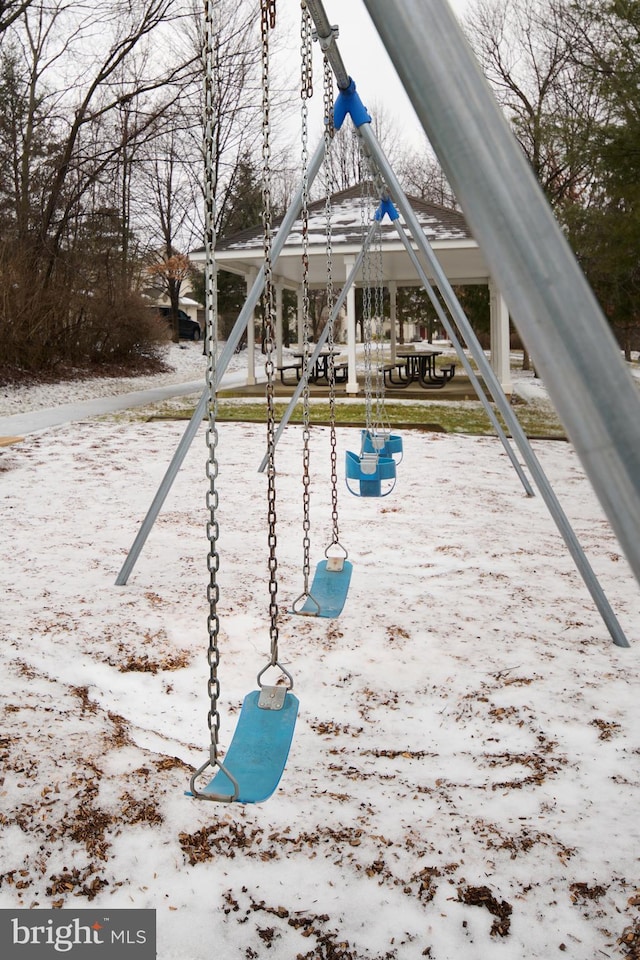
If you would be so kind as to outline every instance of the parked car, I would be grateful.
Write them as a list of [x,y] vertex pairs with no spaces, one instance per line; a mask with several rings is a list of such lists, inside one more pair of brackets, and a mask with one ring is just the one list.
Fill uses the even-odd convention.
[[[180,339],[190,339],[196,341],[201,340],[202,331],[199,323],[191,318],[184,310],[178,309],[179,333]],[[162,317],[170,326],[172,323],[172,312],[170,307],[161,306],[150,308]]]

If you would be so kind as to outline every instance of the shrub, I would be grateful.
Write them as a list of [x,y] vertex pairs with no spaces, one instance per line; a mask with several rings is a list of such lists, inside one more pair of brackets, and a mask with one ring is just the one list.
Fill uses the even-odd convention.
[[142,297],[122,284],[104,281],[100,286],[92,284],[69,259],[58,258],[54,269],[47,269],[41,258],[6,243],[0,245],[0,376],[7,377],[12,370],[49,375],[62,368],[86,368],[91,365],[148,366],[150,362],[159,363],[160,345],[168,340],[167,326],[148,310]]

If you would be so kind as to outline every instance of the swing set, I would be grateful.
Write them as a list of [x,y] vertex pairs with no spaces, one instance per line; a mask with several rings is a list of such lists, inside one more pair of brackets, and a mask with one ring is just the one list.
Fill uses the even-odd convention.
[[[378,222],[387,214],[394,224],[421,281],[527,493],[534,493],[456,335],[455,323],[617,646],[630,646],[487,359],[374,134],[370,121],[336,47],[337,28],[330,26],[320,0],[302,1],[303,183],[274,238],[271,229],[269,91],[269,38],[275,24],[276,0],[261,0],[263,131],[263,201],[264,263],[220,356],[217,351],[214,178],[214,40],[213,5],[205,0],[205,113],[204,117],[207,386],[115,583],[125,584],[202,419],[208,415],[208,567],[209,757],[190,778],[190,794],[197,799],[249,803],[265,801],[276,790],[287,761],[299,707],[292,676],[280,660],[277,591],[275,452],[278,439],[299,397],[296,391],[277,429],[274,410],[274,289],[272,268],[299,214],[305,222],[310,187],[330,149],[330,122],[326,122],[324,140],[309,160],[306,141],[306,100],[311,93],[311,19],[324,56],[325,100],[329,99],[332,71],[340,93],[332,113],[337,128],[349,114],[360,138],[378,188],[379,205],[346,284],[334,299],[331,275],[330,188],[327,192],[327,283],[330,318],[312,354],[309,337],[308,283],[304,311],[303,409],[303,590],[293,605],[293,614],[322,617],[339,616],[346,599],[352,568],[339,538],[335,425],[335,372],[330,354],[332,538],[310,584],[309,370],[324,343],[333,344],[333,323],[361,266],[365,277],[365,422],[359,453],[346,453],[346,480],[349,491],[359,497],[384,497],[392,491],[403,452],[401,438],[391,433],[384,410],[384,383],[380,354],[381,284],[371,283],[370,249]],[[481,82],[453,16],[444,5],[432,5],[428,28],[418,0],[409,0],[390,17],[387,0],[364,0],[464,209],[476,210],[475,231],[480,242],[485,241],[490,268],[505,290],[510,289],[523,332],[528,333],[555,404],[573,436],[576,449],[637,575],[640,579],[640,416],[634,386],[620,365],[601,314],[556,225],[550,223],[541,194],[531,189],[532,178]],[[268,660],[257,676],[257,688],[245,697],[234,735],[222,762],[219,747],[219,591],[216,390],[262,294],[265,314],[266,352],[267,452],[261,468],[267,471],[268,552],[270,638]],[[526,211],[528,222],[507,244],[492,228],[496,203],[502,220],[512,219],[514,197],[519,197],[517,219]],[[612,411],[610,394],[593,396],[601,387],[589,377],[587,353],[617,382],[616,408]],[[497,173],[459,142],[469,128],[479,144],[491,136]],[[542,248],[555,282],[539,285],[533,264]],[[465,96],[472,79],[479,100],[471,109]],[[450,313],[445,313],[425,269],[425,262]],[[517,284],[537,306],[534,320]],[[590,413],[580,418],[576,390]],[[565,376],[559,353],[574,376]]]

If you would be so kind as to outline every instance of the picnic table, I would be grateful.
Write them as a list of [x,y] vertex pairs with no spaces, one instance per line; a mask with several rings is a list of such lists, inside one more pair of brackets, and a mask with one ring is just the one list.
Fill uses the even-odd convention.
[[436,358],[442,355],[443,351],[430,347],[419,346],[414,348],[403,348],[396,350],[396,362],[385,365],[384,372],[385,379],[389,386],[405,388],[416,381],[421,386],[428,389],[441,388],[455,375],[455,363],[438,368],[436,364]]
[[[329,360],[332,355],[334,358],[334,369],[337,380],[344,379],[347,367],[346,363],[335,364],[335,358],[342,352],[338,349],[329,350],[327,347],[326,349],[321,350],[309,374],[309,380],[312,382],[317,382],[321,380],[329,381]],[[300,362],[300,367],[302,367],[305,355],[303,351],[293,352],[293,357]],[[310,355],[314,351],[310,349]]]

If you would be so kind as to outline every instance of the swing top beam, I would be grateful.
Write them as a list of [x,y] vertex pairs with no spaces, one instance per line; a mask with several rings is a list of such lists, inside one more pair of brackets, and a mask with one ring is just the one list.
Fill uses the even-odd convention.
[[346,70],[336,43],[339,28],[331,26],[321,0],[306,0],[306,5],[315,25],[315,30],[318,41],[332,68],[339,90],[343,91],[348,89],[352,81]]

